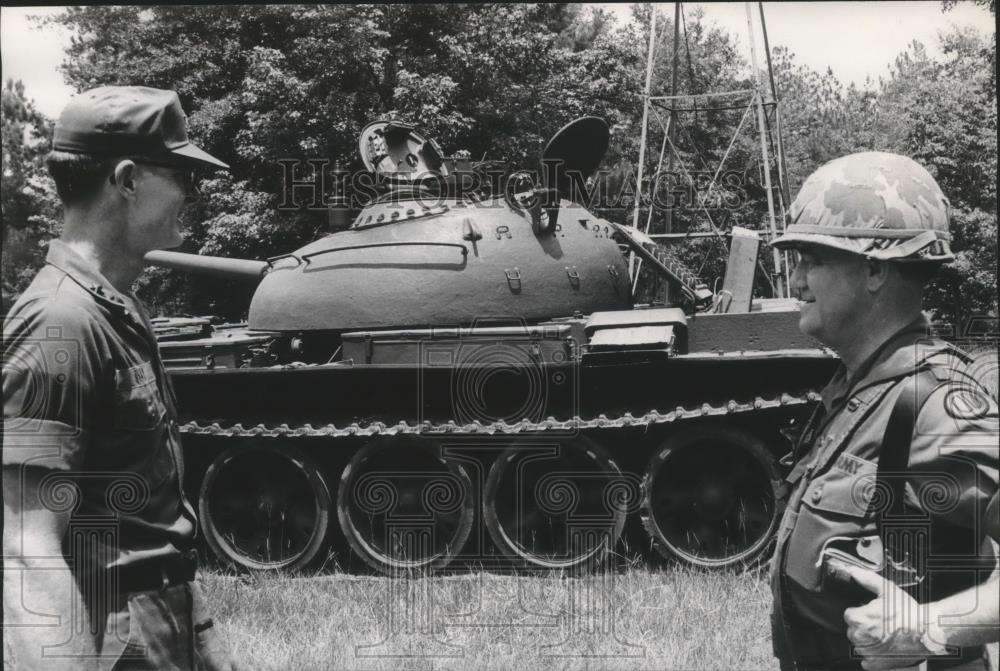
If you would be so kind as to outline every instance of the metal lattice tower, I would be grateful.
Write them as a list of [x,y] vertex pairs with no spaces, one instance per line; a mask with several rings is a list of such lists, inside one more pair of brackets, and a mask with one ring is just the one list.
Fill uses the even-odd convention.
[[[705,192],[706,196],[717,188],[717,181],[730,156],[738,138],[750,119],[754,118],[759,139],[761,175],[767,201],[767,230],[762,232],[771,240],[783,230],[786,208],[790,203],[781,130],[780,106],[774,81],[770,51],[762,2],[757,2],[768,76],[765,82],[759,67],[751,2],[745,3],[751,69],[752,88],[698,94],[677,92],[682,3],[675,3],[672,72],[669,95],[652,95],[652,79],[656,42],[656,14],[655,5],[651,15],[639,160],[637,175],[637,194],[641,194],[650,124],[655,118],[664,134],[655,172],[649,179],[651,185],[662,174],[665,159],[667,179],[672,179],[676,170],[690,182],[694,182],[677,148],[677,131],[682,127],[681,116],[689,113],[731,110],[743,110],[743,114]],[[726,234],[717,226],[705,204],[705,197],[695,199],[711,231],[704,232],[673,233],[673,207],[663,208],[667,232],[662,234],[649,234],[654,208],[651,203],[645,222],[640,222],[641,198],[637,198],[631,225],[652,238],[666,242],[692,238],[715,237],[723,240]],[[769,277],[776,296],[785,298],[790,281],[786,255],[772,249],[773,270]],[[634,289],[643,260],[632,255],[629,266]]]

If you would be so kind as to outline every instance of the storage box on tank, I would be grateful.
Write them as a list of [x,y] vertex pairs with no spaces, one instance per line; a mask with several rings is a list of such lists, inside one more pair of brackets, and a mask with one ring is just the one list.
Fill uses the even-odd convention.
[[571,324],[541,324],[528,326],[417,329],[344,333],[342,337],[344,359],[353,360],[356,364],[443,366],[453,366],[460,363],[477,364],[501,363],[507,358],[531,360],[540,363],[564,363],[576,357],[578,344],[572,336]]
[[198,369],[230,369],[244,367],[258,351],[266,347],[272,336],[259,334],[251,335],[243,332],[217,334],[212,337],[198,339],[160,342],[159,346],[165,368],[172,370],[193,368]]

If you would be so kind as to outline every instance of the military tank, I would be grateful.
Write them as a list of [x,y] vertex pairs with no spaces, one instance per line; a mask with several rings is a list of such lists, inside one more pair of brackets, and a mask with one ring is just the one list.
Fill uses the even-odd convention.
[[[545,147],[540,181],[519,172],[489,186],[469,160],[445,156],[438,145],[404,123],[383,120],[365,126],[358,143],[363,161],[382,186],[348,228],[267,260],[225,259],[163,251],[148,254],[149,264],[257,282],[246,324],[212,324],[206,319],[157,319],[160,347],[177,394],[187,467],[186,484],[197,497],[204,539],[221,561],[240,568],[298,570],[324,561],[331,543],[342,534],[354,555],[380,572],[410,574],[459,565],[575,570],[593,568],[621,548],[626,525],[664,555],[705,568],[747,565],[762,557],[771,543],[781,508],[779,458],[791,448],[781,431],[807,411],[836,364],[834,355],[799,333],[794,300],[751,298],[751,288],[760,240],[752,231],[734,230],[725,281],[717,294],[639,231],[598,217],[578,202],[579,186],[597,169],[609,145],[608,125],[591,116],[567,125]],[[638,258],[670,287],[670,304],[634,305],[628,257]]]

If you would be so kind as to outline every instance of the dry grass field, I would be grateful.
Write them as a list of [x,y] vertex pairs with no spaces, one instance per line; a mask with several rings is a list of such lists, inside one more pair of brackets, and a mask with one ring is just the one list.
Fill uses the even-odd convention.
[[645,670],[690,669],[761,670],[778,668],[771,655],[768,618],[770,596],[764,572],[715,574],[673,567],[658,569],[636,567],[601,576],[462,574],[408,580],[339,574],[300,578],[276,575],[239,577],[207,572],[202,576],[219,625],[242,669],[345,669],[401,671],[407,669],[614,669]]

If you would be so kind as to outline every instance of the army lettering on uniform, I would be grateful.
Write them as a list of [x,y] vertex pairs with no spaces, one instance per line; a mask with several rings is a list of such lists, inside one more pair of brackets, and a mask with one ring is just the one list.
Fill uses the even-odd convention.
[[834,468],[845,473],[852,475],[856,475],[867,462],[858,459],[848,454],[841,454],[835,462]]

